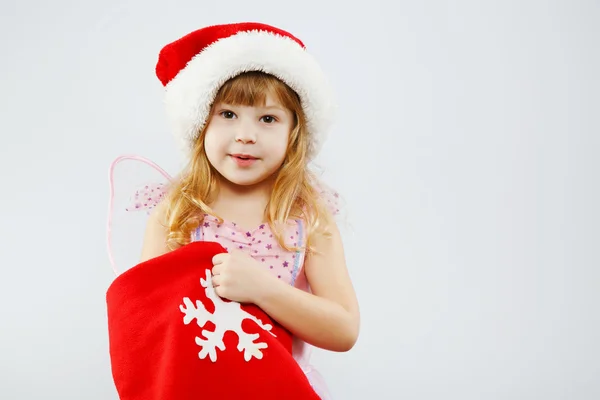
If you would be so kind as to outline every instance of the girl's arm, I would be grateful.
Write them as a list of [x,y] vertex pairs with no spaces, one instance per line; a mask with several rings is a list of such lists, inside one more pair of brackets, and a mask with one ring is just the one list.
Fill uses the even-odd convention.
[[347,270],[341,236],[336,226],[332,222],[332,237],[318,237],[314,243],[315,251],[307,255],[304,268],[311,288],[312,294],[291,286],[280,280],[274,280],[255,303],[270,316],[302,340],[317,347],[333,351],[349,351],[357,341],[360,323],[358,302]]

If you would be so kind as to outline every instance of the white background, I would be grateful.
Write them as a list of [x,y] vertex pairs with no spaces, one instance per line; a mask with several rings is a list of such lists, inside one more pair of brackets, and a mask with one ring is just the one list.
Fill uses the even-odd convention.
[[319,162],[347,201],[348,223],[343,225],[348,262],[362,306],[362,337],[350,353],[316,353],[315,360],[337,399],[511,399],[600,399],[600,297],[599,214],[600,4],[596,1],[369,1],[350,6],[347,2],[205,1],[50,1],[2,0],[0,14],[0,109],[1,158],[0,399],[118,399],[111,378],[104,294],[113,277],[105,249],[105,226],[108,195],[107,169],[111,160],[124,152],[145,155],[174,174],[181,161],[163,113],[162,88],[153,71],[161,46],[205,24],[250,20],[275,24],[298,35],[322,64],[338,93],[340,116]]

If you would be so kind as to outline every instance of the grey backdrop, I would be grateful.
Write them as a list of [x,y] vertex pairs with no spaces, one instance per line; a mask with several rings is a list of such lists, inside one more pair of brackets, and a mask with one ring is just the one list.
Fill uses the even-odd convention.
[[108,163],[123,152],[148,156],[175,174],[180,161],[162,110],[162,88],[153,73],[159,47],[202,25],[250,19],[275,24],[298,34],[321,61],[339,96],[340,116],[319,162],[347,201],[348,219],[343,228],[349,266],[362,306],[362,334],[354,350],[343,354],[317,352],[314,360],[330,384],[336,399],[566,399],[589,400],[600,398],[600,287],[598,163],[600,87],[600,4],[596,1],[372,1],[349,4],[319,1],[292,2],[232,0],[228,2],[113,0],[76,1],[2,0],[0,16],[1,160],[0,399],[118,399],[112,382],[107,345],[105,292],[113,277],[105,252],[105,230]]

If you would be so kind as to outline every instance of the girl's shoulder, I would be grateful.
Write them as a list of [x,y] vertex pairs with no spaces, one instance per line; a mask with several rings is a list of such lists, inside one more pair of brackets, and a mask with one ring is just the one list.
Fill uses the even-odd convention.
[[150,211],[147,221],[145,229],[140,262],[142,262],[159,256],[171,251],[167,244],[168,233],[166,215],[168,204],[165,200],[159,203]]

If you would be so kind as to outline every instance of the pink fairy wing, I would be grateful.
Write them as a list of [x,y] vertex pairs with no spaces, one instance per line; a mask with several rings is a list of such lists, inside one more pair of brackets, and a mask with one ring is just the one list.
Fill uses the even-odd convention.
[[321,200],[333,216],[337,216],[340,214],[342,206],[341,197],[338,191],[337,191],[328,185],[321,179],[316,178],[313,182],[313,187],[317,190],[320,195]]
[[111,163],[109,171],[109,181],[110,193],[107,223],[107,247],[109,259],[115,274],[119,274],[139,263],[147,219],[150,212],[155,207],[164,199],[168,186],[172,179],[170,175],[155,163],[143,157],[134,155],[125,155],[117,158]]
[[163,183],[148,183],[137,188],[130,199],[129,205],[126,207],[126,211],[146,211],[147,214],[163,200],[166,193],[166,185]]

